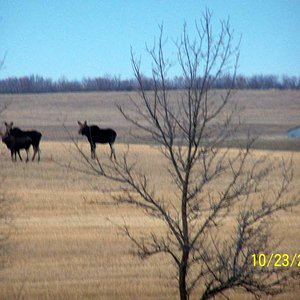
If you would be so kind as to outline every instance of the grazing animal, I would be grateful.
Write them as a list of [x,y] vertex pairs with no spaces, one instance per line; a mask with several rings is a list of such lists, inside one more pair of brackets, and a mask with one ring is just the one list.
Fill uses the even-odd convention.
[[26,136],[30,138],[32,142],[31,144],[33,148],[33,154],[32,161],[34,160],[37,153],[38,153],[38,161],[40,161],[40,150],[39,146],[42,135],[40,132],[34,130],[28,131],[24,131],[17,127],[14,127],[13,129],[13,122],[12,122],[9,124],[5,122],[6,130],[6,136],[10,136],[10,135],[18,138],[22,137],[26,137]]
[[25,149],[26,151],[27,157],[26,161],[27,163],[29,159],[28,156],[29,149],[32,143],[32,139],[28,136],[22,137],[15,137],[11,135],[3,135],[0,131],[0,135],[2,136],[2,142],[6,144],[7,148],[11,151],[11,155],[12,161],[16,161],[17,159],[17,155],[16,157],[17,153],[19,157],[22,162],[22,156],[21,158],[20,151],[21,149]]
[[107,143],[109,144],[111,151],[110,159],[112,159],[112,156],[116,159],[115,151],[113,145],[115,141],[117,134],[114,130],[109,128],[107,129],[100,129],[98,126],[94,125],[88,126],[86,121],[83,123],[79,121],[78,120],[79,129],[78,133],[86,136],[90,144],[91,150],[91,156],[93,160],[96,156],[95,149],[96,151],[96,143],[106,144]]

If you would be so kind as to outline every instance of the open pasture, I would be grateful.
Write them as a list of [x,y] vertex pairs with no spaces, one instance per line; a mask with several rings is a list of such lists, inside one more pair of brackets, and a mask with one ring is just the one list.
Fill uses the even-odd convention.
[[[74,136],[78,137],[78,129],[77,120],[83,121],[87,120],[89,124],[96,124],[102,128],[109,127],[114,128],[118,134],[116,142],[131,143],[141,142],[129,134],[142,135],[144,134],[131,127],[118,110],[117,105],[129,110],[132,106],[130,98],[136,100],[140,96],[135,92],[92,92],[90,93],[68,93],[44,94],[0,95],[0,105],[10,103],[0,120],[14,121],[15,125],[25,129],[38,128],[43,134],[43,140],[69,140],[69,133]],[[287,130],[300,124],[299,116],[300,106],[300,91],[277,90],[261,91],[249,90],[233,91],[229,107],[230,110],[236,103],[240,111],[239,115],[242,123],[239,128],[237,139],[242,139],[247,133],[249,129],[252,134],[261,138],[256,144],[256,148],[276,150],[300,150],[300,140],[287,138]],[[179,96],[177,91],[169,91],[169,98],[176,108]],[[218,102],[220,91],[212,92],[212,100]],[[143,135],[143,141],[152,144],[151,138]],[[239,122],[238,117],[233,122]],[[67,128],[68,132],[63,127]]]
[[[63,125],[64,123],[71,134],[77,138],[77,120],[98,124],[102,127],[113,127],[119,134],[115,145],[116,155],[126,149],[124,142],[134,143],[130,148],[132,157],[139,162],[139,167],[146,171],[157,191],[169,196],[173,192],[167,172],[163,167],[162,157],[155,147],[141,144],[129,135],[130,127],[115,108],[115,104],[129,105],[129,98],[127,93],[81,93],[75,94],[14,95],[0,96],[0,104],[13,100],[2,116],[1,120],[15,121],[15,125],[27,129],[34,128],[43,131],[41,163],[12,163],[5,145],[0,144],[0,153],[1,187],[9,198],[14,199],[11,209],[13,216],[13,226],[11,236],[11,249],[6,267],[0,271],[0,299],[177,299],[176,284],[172,278],[173,272],[168,259],[159,256],[143,261],[132,255],[133,246],[121,233],[117,226],[125,223],[137,234],[142,230],[163,231],[162,224],[127,206],[115,206],[111,199],[111,193],[121,192],[118,184],[97,177],[74,171],[66,166],[82,167],[82,163]],[[273,151],[274,144],[279,149],[293,150],[300,149],[298,140],[290,140],[286,138],[286,129],[299,125],[300,93],[292,91],[240,91],[235,93],[234,100],[239,99],[245,108],[242,114],[245,118],[245,124],[262,134],[261,148],[271,148],[267,150],[256,150],[256,156],[270,154],[275,159],[294,157],[294,193],[300,195],[300,151]],[[286,215],[277,219],[273,230],[276,241],[282,240],[280,248],[274,250],[286,253],[295,253],[300,251],[300,222],[299,209],[290,212]],[[96,151],[99,157],[108,161],[110,152],[108,145],[98,145]],[[85,138],[81,138],[80,143],[85,153],[90,154],[89,146]],[[296,291],[282,296],[278,299],[295,299],[298,287],[294,287]],[[273,174],[270,182],[276,182],[279,174]],[[239,295],[233,299],[253,299]]]

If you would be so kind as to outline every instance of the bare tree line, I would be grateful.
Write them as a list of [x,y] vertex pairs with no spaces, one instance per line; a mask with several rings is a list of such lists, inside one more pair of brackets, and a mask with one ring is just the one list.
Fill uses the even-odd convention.
[[[139,84],[136,78],[126,79],[122,79],[118,76],[112,76],[106,75],[101,77],[91,78],[84,78],[81,80],[69,80],[64,77],[58,80],[54,80],[37,75],[32,75],[21,77],[12,77],[0,80],[0,93],[5,94],[34,93],[72,92],[105,91],[127,91],[138,90]],[[270,75],[260,75],[246,76],[241,74],[236,76],[235,89],[242,89],[300,89],[300,77],[283,75],[284,76]],[[181,89],[187,89],[189,84],[184,76],[175,76],[172,78],[165,78],[166,89],[172,90]],[[231,81],[229,73],[221,76],[213,82],[211,88],[220,89],[230,89]],[[155,90],[155,84],[153,78],[142,75],[143,85],[146,90]],[[200,76],[197,80],[201,83],[205,79]]]

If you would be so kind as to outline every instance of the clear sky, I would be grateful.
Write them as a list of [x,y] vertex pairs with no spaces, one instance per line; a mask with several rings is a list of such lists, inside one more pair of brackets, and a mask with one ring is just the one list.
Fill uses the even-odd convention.
[[0,78],[35,74],[56,79],[64,76],[70,79],[79,79],[109,74],[119,76],[123,79],[134,76],[130,61],[130,47],[132,46],[135,53],[142,55],[142,59],[146,57],[145,44],[152,45],[159,32],[157,26],[163,22],[165,34],[168,38],[168,47],[181,33],[185,21],[189,28],[193,28],[195,20],[199,20],[206,7],[213,12],[214,27],[219,25],[219,19],[226,19],[230,15],[231,25],[235,32],[236,40],[242,34],[241,54],[238,72],[247,75],[257,74],[300,75],[300,0],[294,0],[181,0],[81,0],[0,0],[0,57],[5,56],[5,63],[0,73]]

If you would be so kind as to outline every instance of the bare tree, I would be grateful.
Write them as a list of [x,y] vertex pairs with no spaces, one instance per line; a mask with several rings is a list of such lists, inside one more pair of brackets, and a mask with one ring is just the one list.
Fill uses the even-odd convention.
[[[134,236],[128,226],[124,225],[123,230],[136,247],[138,255],[142,258],[147,258],[157,254],[170,256],[177,271],[177,280],[180,299],[188,299],[192,292],[199,293],[200,299],[208,299],[220,295],[226,296],[225,292],[229,290],[241,290],[251,293],[256,297],[263,295],[273,295],[283,291],[291,274],[288,268],[260,267],[253,267],[252,254],[272,253],[271,228],[275,218],[280,212],[299,204],[298,199],[287,195],[293,177],[292,163],[282,160],[279,164],[268,157],[257,157],[252,150],[254,139],[248,136],[244,145],[238,149],[228,149],[223,145],[235,134],[237,125],[235,114],[239,112],[230,102],[235,80],[239,54],[239,45],[234,46],[233,32],[228,21],[221,21],[219,33],[215,33],[212,28],[211,13],[207,10],[200,23],[196,25],[197,38],[191,40],[185,25],[181,38],[175,44],[178,62],[187,89],[171,95],[167,88],[167,72],[173,65],[164,55],[163,27],[160,27],[160,35],[156,45],[147,49],[152,61],[152,84],[153,92],[146,92],[139,60],[132,54],[131,60],[134,72],[139,85],[139,100],[132,99],[133,109],[129,111],[119,106],[124,117],[146,135],[150,135],[161,151],[168,165],[170,180],[174,187],[174,194],[167,200],[152,187],[147,173],[136,169],[135,163],[129,163],[128,152],[122,158],[107,164],[99,160],[93,161],[88,158],[77,145],[91,173],[119,182],[123,187],[123,194],[113,197],[117,203],[133,206],[154,218],[161,220],[165,227],[164,233],[147,232],[141,237]],[[225,74],[231,82],[231,88],[217,93],[212,90],[212,85]],[[268,185],[268,177],[275,172],[281,172],[281,180],[274,186]]]

